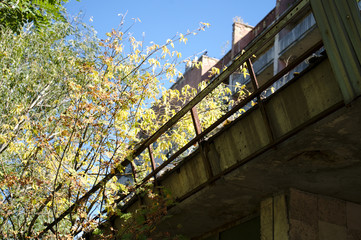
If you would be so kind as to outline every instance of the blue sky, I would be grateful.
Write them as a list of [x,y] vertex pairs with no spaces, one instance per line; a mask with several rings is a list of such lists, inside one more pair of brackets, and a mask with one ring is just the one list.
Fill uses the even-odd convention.
[[[148,45],[151,41],[161,44],[178,33],[185,33],[188,29],[191,30],[195,29],[199,26],[199,22],[207,22],[212,25],[204,32],[190,38],[186,45],[178,47],[184,57],[190,56],[197,53],[207,50],[210,57],[220,58],[223,54],[230,49],[230,44],[227,45],[227,41],[231,42],[232,36],[232,28],[233,18],[237,16],[242,18],[244,22],[254,26],[275,6],[277,0],[255,0],[251,1],[235,0],[226,0],[220,1],[210,0],[206,1],[202,0],[140,0],[136,1],[112,0],[82,0],[79,2],[74,0],[70,0],[66,7],[71,15],[75,15],[81,10],[84,14],[84,21],[93,26],[97,30],[99,38],[105,38],[105,33],[117,27],[121,18],[118,14],[128,13],[126,19],[127,23],[132,23],[132,18],[138,18],[142,21],[135,24],[131,31],[138,40],[141,40],[144,31],[145,34],[145,44]],[[92,23],[88,20],[92,18]]]

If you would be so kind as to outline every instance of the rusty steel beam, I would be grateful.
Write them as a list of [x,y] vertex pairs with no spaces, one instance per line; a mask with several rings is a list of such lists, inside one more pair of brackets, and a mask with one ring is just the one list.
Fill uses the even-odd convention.
[[153,154],[153,152],[150,144],[148,147],[148,151],[150,159],[152,170],[153,171],[155,170],[156,166]]
[[[203,140],[203,138],[199,139],[198,139],[197,143],[198,143],[200,150],[203,162],[207,175],[208,179],[213,177],[214,174],[213,173],[210,161],[209,160],[207,154],[206,141]],[[202,131],[200,121],[196,107],[193,107],[191,110],[191,114],[194,127],[195,128],[196,136],[200,135]]]
[[[263,101],[261,98],[261,94],[260,92],[257,96],[257,104],[259,105],[263,121],[265,125],[267,130],[267,134],[270,140],[270,142],[273,142],[274,140],[274,136],[272,128],[270,124],[269,118],[265,109]],[[259,86],[253,67],[253,65],[250,59],[246,60],[247,66],[249,72],[252,84],[255,91],[257,91],[259,87]]]
[[191,110],[191,115],[193,123],[195,130],[196,135],[198,136],[202,131],[201,125],[198,114],[196,107],[193,107]]
[[131,162],[130,165],[131,165],[131,169],[133,178],[135,185],[137,182],[137,175],[136,170],[134,164],[134,162]]
[[[148,151],[150,159],[152,169],[152,173],[156,168],[156,164],[154,158],[153,151],[151,145],[148,146]],[[155,186],[158,186],[159,184],[157,180],[157,176],[155,173],[154,178],[154,182]]]

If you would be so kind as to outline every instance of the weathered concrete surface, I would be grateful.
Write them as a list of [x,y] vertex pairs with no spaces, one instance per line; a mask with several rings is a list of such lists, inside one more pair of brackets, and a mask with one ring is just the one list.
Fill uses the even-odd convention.
[[334,197],[357,203],[361,202],[361,99],[356,99],[350,106],[342,107],[343,99],[327,59],[295,81],[285,86],[266,101],[265,107],[275,139],[274,143],[267,135],[267,126],[263,120],[260,110],[256,108],[225,128],[208,141],[208,155],[215,178],[209,184],[201,156],[198,152],[163,178],[160,183],[172,192],[173,196],[183,200],[169,211],[170,217],[159,226],[159,231],[183,234],[190,237],[197,237],[231,222],[259,212],[261,200],[291,187],[310,192]]
[[[261,224],[261,239],[266,240],[280,239],[287,240],[352,240],[360,239],[361,235],[361,227],[360,223],[361,205],[346,201],[317,194],[308,193],[294,189],[290,189],[289,191],[266,199],[261,202],[261,206],[260,214],[263,221]],[[281,214],[283,217],[276,216]]]

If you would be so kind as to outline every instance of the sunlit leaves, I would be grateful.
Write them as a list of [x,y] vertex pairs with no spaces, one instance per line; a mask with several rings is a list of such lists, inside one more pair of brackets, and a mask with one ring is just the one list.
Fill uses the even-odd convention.
[[249,74],[248,72],[247,63],[243,63],[240,68],[240,70],[244,78],[246,79]]
[[[1,196],[0,200],[5,204],[0,206],[0,212],[7,212],[11,209],[11,215],[1,221],[7,221],[7,224],[1,224],[0,233],[8,232],[18,225],[17,234],[27,235],[27,227],[31,228],[31,232],[41,230],[42,226],[40,223],[51,219],[49,201],[45,204],[45,200],[53,189],[54,183],[51,182],[56,174],[58,163],[67,147],[63,144],[69,139],[71,134],[78,135],[69,128],[74,121],[62,112],[74,109],[71,104],[87,80],[86,76],[90,65],[77,56],[92,42],[80,43],[77,47],[77,51],[72,51],[63,38],[70,33],[70,26],[56,23],[46,32],[26,32],[16,35],[9,31],[2,32],[1,49],[8,54],[2,55],[1,64],[1,95],[2,103],[0,110],[2,116],[0,128],[2,139],[0,165],[4,171],[4,178],[0,180]],[[58,200],[57,212],[68,206],[61,201],[63,193],[59,192],[54,198]],[[70,169],[64,161],[64,169],[60,169],[59,175],[65,175]],[[6,183],[10,176],[16,177],[17,181],[10,185]],[[41,209],[45,212],[37,212],[42,204],[47,205]],[[92,54],[89,54],[87,61],[92,60]],[[31,219],[35,219],[34,223],[30,225]],[[57,124],[65,128],[56,128]]]
[[220,70],[218,68],[214,67],[212,67],[210,72],[208,76],[208,77],[212,77],[219,74],[220,72]]
[[[132,35],[124,25],[105,34],[108,39],[100,40],[92,37],[89,32],[84,35],[73,32],[69,25],[56,23],[46,32],[27,32],[17,35],[5,31],[2,36],[0,50],[1,97],[2,101],[0,127],[0,166],[3,170],[0,175],[0,227],[0,234],[11,234],[12,238],[21,237],[34,237],[44,229],[44,225],[52,222],[75,203],[76,209],[56,224],[54,230],[63,236],[75,234],[95,227],[98,221],[92,220],[99,212],[106,209],[109,214],[116,213],[116,202],[119,198],[119,191],[125,194],[135,188],[128,183],[118,183],[116,177],[111,179],[92,195],[79,203],[79,199],[108,174],[118,169],[121,176],[130,178],[126,168],[119,165],[126,159],[130,160],[131,153],[144,139],[152,134],[180,110],[200,90],[185,86],[181,91],[164,89],[163,83],[182,75],[177,69],[181,55],[175,48],[176,44],[188,42],[188,36],[209,26],[204,22],[196,31],[179,34],[161,44],[152,43],[148,47]],[[175,125],[152,146],[158,164],[166,159],[180,147],[185,145],[195,134],[190,114],[186,114],[182,120]],[[200,115],[203,129],[208,126],[223,113],[231,101],[231,91],[223,85],[218,88],[197,107]],[[150,170],[150,156],[144,153],[133,162],[138,177],[144,177]],[[193,61],[193,67],[202,68],[201,62]],[[219,74],[219,70],[213,67],[209,74]],[[44,233],[51,238],[53,232]]]

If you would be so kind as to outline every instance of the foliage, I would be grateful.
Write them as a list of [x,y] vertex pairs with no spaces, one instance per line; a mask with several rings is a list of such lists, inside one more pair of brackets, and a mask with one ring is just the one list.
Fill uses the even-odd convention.
[[62,13],[64,9],[63,8],[62,3],[67,2],[67,0],[34,0],[36,1],[28,0],[2,0],[0,3],[0,28],[6,28],[10,29],[15,32],[20,33],[23,26],[27,23],[34,23],[35,27],[40,27],[49,26],[52,20],[65,20],[65,19]]
[[[67,95],[71,90],[71,83],[75,82],[80,85],[85,85],[90,79],[87,75],[88,61],[95,59],[96,47],[90,38],[86,41],[75,40],[77,36],[73,36],[74,40],[64,40],[75,30],[67,24],[57,23],[52,25],[48,30],[35,32],[29,31],[14,35],[11,30],[6,30],[1,33],[0,54],[1,83],[0,90],[2,104],[0,108],[1,119],[0,138],[0,162],[2,170],[0,174],[0,185],[1,191],[0,206],[1,218],[0,223],[2,236],[12,238],[22,238],[35,232],[43,227],[42,224],[50,217],[50,209],[52,185],[54,179],[55,159],[54,153],[62,147],[55,142],[61,133],[54,131],[58,130],[52,122],[53,118],[62,119],[62,115],[71,105],[71,100]],[[64,184],[54,184],[54,188],[60,190]],[[87,51],[93,49],[91,53]]]
[[[196,94],[198,90],[187,87],[180,91],[163,89],[162,84],[170,79],[181,75],[176,69],[181,54],[173,49],[176,42],[187,42],[187,36],[204,29],[208,24],[201,24],[197,30],[168,39],[163,45],[153,44],[148,48],[134,38],[122,21],[118,30],[113,30],[107,34],[108,38],[101,41],[95,38],[90,30],[81,25],[72,26],[63,22],[55,22],[46,29],[35,31],[31,28],[16,34],[9,28],[2,29],[0,43],[0,91],[2,104],[0,108],[0,204],[0,236],[11,239],[42,238],[71,238],[81,233],[96,228],[100,221],[115,213],[116,206],[122,196],[133,190],[133,186],[119,181],[115,176],[105,183],[90,196],[84,197],[95,186],[101,182],[105,175],[119,171],[118,177],[127,176],[128,172],[121,165],[140,141],[152,134],[178,111],[180,107]],[[158,163],[166,159],[169,154],[186,143],[195,134],[190,116],[186,115],[183,119],[159,139],[154,146],[154,154]],[[224,112],[232,101],[229,90],[225,85],[221,85],[197,107],[204,127],[208,126]],[[132,236],[147,235],[162,218],[165,212],[165,202],[152,192],[148,191],[159,208],[155,208],[152,222],[139,222],[145,228],[139,232],[132,232]],[[149,170],[149,155],[143,154],[133,162],[139,178],[144,177]],[[55,224],[51,231],[44,231],[50,222]],[[218,74],[219,70],[213,69],[211,74]],[[106,216],[100,214],[97,221],[96,215],[106,212]],[[206,87],[204,82],[199,88]]]
[[91,233],[102,239],[119,239],[130,240],[147,239],[151,233],[155,239],[169,239],[178,240],[187,238],[177,235],[173,236],[168,232],[155,232],[157,225],[160,222],[166,220],[167,208],[175,203],[171,196],[171,194],[161,187],[153,188],[155,187],[150,184],[137,191],[137,197],[142,199],[142,201],[146,203],[138,208],[134,213],[122,213],[117,208],[118,222],[116,229],[107,222],[99,226]]

